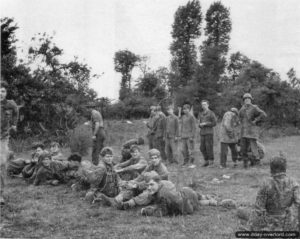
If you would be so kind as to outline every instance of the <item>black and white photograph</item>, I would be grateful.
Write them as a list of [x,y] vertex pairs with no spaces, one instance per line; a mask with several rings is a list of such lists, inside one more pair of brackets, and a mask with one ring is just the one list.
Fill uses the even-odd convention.
[[0,238],[29,239],[33,238],[66,239],[88,238],[104,239],[200,239],[267,238],[300,238],[300,152],[300,81],[300,0],[0,0],[1,43],[0,112],[1,121],[0,168]]

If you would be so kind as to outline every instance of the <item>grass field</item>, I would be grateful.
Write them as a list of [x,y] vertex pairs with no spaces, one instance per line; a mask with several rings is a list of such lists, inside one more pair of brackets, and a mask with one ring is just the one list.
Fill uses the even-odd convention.
[[[239,228],[239,222],[234,209],[230,210],[217,206],[203,206],[195,215],[162,218],[146,217],[141,217],[138,209],[127,211],[119,211],[109,208],[89,204],[84,201],[80,192],[76,193],[71,191],[69,187],[65,185],[55,187],[51,186],[35,186],[29,185],[20,178],[15,178],[7,180],[7,206],[1,210],[1,228],[0,237],[20,238],[139,238],[235,238],[234,233]],[[229,169],[209,168],[201,168],[202,158],[199,151],[199,143],[197,143],[197,169],[184,169],[170,165],[171,179],[178,187],[192,185],[196,191],[206,194],[215,195],[219,200],[230,198],[236,200],[238,204],[250,208],[254,202],[257,190],[261,181],[269,175],[268,159],[272,155],[276,154],[282,149],[288,156],[288,174],[300,180],[300,167],[298,150],[300,146],[300,136],[293,136],[274,139],[268,138],[264,139],[267,153],[261,167],[244,170],[241,164],[235,169],[231,168],[232,164],[229,156]],[[118,155],[120,151],[120,144],[126,140],[146,133],[144,125],[141,121],[134,121],[132,125],[125,122],[109,122],[106,127],[110,133],[107,140],[108,144],[113,146]],[[216,141],[215,159],[218,166],[219,158],[219,145]],[[211,181],[215,178],[221,179],[221,183],[216,184]],[[229,175],[231,179],[222,179],[223,174]],[[147,147],[143,146],[143,153],[147,153]]]

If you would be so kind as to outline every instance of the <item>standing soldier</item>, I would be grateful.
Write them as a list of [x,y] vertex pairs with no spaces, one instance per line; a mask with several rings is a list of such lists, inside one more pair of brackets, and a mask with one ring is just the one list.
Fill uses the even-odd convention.
[[151,106],[150,109],[151,113],[150,111],[150,116],[148,122],[145,122],[148,129],[148,134],[147,134],[149,145],[149,149],[155,148],[154,147],[154,133],[153,131],[154,123],[157,117],[156,116],[156,108],[155,106]]
[[178,117],[174,115],[174,113],[173,106],[169,106],[168,109],[168,116],[166,119],[166,126],[164,138],[165,138],[165,150],[167,158],[169,162],[170,163],[174,163],[178,164],[178,155],[177,151],[179,134],[179,122]]
[[259,162],[259,155],[257,143],[257,140],[259,136],[259,126],[256,124],[266,117],[266,113],[257,106],[252,104],[253,97],[247,92],[243,97],[244,104],[239,112],[239,116],[241,123],[241,151],[242,159],[244,164],[244,168],[247,168],[249,159],[248,156],[248,151],[249,145],[254,158],[251,161],[251,166]]
[[238,166],[237,165],[238,154],[237,149],[237,144],[239,136],[237,130],[238,124],[239,126],[238,114],[238,110],[235,108],[231,108],[231,110],[225,113],[223,117],[220,129],[220,140],[221,144],[220,163],[220,167],[222,168],[226,168],[227,155],[228,151],[228,147],[230,148],[232,157],[232,161],[234,162],[234,167]]
[[182,149],[181,149],[183,156],[184,159],[183,166],[185,166],[190,163],[191,163],[190,167],[193,168],[195,167],[194,162],[194,150],[196,131],[196,121],[195,117],[191,114],[190,109],[190,105],[186,103],[183,107],[183,115],[181,118],[181,129],[180,136],[182,144]]
[[1,109],[0,115],[1,119],[1,133],[0,156],[1,154],[0,163],[0,205],[4,205],[5,201],[3,197],[4,188],[5,184],[4,179],[6,174],[6,170],[4,170],[8,156],[9,152],[8,144],[9,140],[9,136],[10,130],[16,131],[17,129],[18,113],[18,108],[16,104],[13,100],[8,100],[6,99],[7,93],[7,83],[1,81],[0,91]]
[[160,151],[162,159],[165,161],[167,159],[165,151],[165,145],[164,136],[166,124],[166,117],[164,113],[162,112],[161,107],[162,106],[157,106],[156,109],[157,119],[155,120],[153,129],[154,131],[154,147]]
[[92,154],[92,160],[93,164],[98,165],[99,161],[99,156],[101,151],[104,146],[105,134],[104,128],[104,124],[102,116],[100,112],[94,109],[96,105],[92,103],[87,106],[90,112],[92,125],[92,137],[93,141]]
[[199,117],[200,136],[201,140],[200,145],[200,149],[203,155],[205,161],[203,165],[204,167],[211,166],[213,165],[214,159],[213,142],[213,138],[214,132],[212,128],[216,126],[216,122],[217,120],[215,115],[214,112],[209,109],[209,102],[206,100],[202,100],[201,104],[203,111],[204,112],[199,113]]

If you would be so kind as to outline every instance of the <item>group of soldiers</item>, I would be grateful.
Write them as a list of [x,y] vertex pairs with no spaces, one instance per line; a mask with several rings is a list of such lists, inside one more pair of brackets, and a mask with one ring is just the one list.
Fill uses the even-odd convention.
[[[63,183],[70,185],[73,191],[81,191],[88,202],[96,204],[110,206],[116,209],[125,210],[140,206],[142,215],[149,216],[160,216],[186,214],[191,214],[199,209],[199,199],[203,196],[188,187],[178,189],[169,179],[169,171],[163,160],[168,159],[170,163],[178,163],[177,150],[177,145],[179,138],[181,140],[184,165],[194,166],[194,148],[196,133],[196,120],[191,111],[190,105],[186,104],[183,107],[183,116],[179,119],[174,115],[172,106],[168,108],[168,117],[164,116],[160,107],[152,108],[151,116],[147,125],[149,129],[148,135],[150,147],[147,161],[141,154],[140,145],[144,143],[142,138],[134,139],[126,143],[122,148],[122,160],[115,165],[114,160],[115,155],[111,147],[103,147],[104,135],[102,115],[94,111],[92,115],[93,140],[94,140],[92,160],[82,160],[81,155],[75,153],[66,158],[61,154],[59,144],[55,142],[50,143],[50,151],[46,150],[44,144],[38,143],[33,145],[33,153],[31,159],[15,159],[8,149],[8,142],[9,130],[16,130],[17,117],[18,113],[16,104],[6,99],[6,87],[2,83],[0,92],[1,98],[1,165],[7,164],[6,171],[9,176],[21,176],[29,183],[36,185],[44,184],[57,185]],[[287,161],[283,155],[272,158],[270,164],[271,178],[259,189],[254,209],[248,224],[250,230],[291,230],[295,228],[296,223],[291,216],[291,206],[296,205],[300,216],[300,195],[298,183],[286,175]],[[244,104],[240,111],[233,108],[224,115],[221,125],[221,139],[221,166],[225,168],[228,146],[231,150],[234,163],[238,157],[236,152],[237,136],[236,129],[239,124],[241,125],[241,156],[244,163],[244,167],[248,167],[249,159],[249,147],[254,157],[249,163],[254,164],[259,160],[259,153],[257,149],[257,132],[258,124],[266,115],[261,109],[251,103],[253,97],[246,93],[243,97]],[[213,165],[213,128],[216,124],[216,116],[209,108],[208,101],[202,101],[203,112],[198,115],[201,140],[200,148],[205,161],[203,166]],[[3,193],[3,172],[1,172],[1,204],[4,204]]]
[[[184,104],[182,109],[183,113],[182,116],[176,116],[172,105],[168,106],[167,110],[168,116],[163,113],[160,106],[150,106],[151,113],[149,121],[147,122],[148,132],[149,148],[156,148],[161,152],[163,160],[172,163],[178,163],[178,145],[181,140],[181,151],[183,158],[183,166],[187,166],[190,168],[195,168],[195,154],[194,156],[197,123],[200,130],[200,150],[204,159],[204,167],[212,167],[214,164],[214,128],[217,124],[217,119],[213,111],[209,109],[209,102],[206,100],[202,100],[201,104],[203,111],[198,114],[198,119],[195,118],[189,104]],[[220,168],[225,168],[227,159],[228,147],[230,148],[233,162],[236,168],[239,157],[242,160],[245,168],[251,165],[259,164],[264,155],[264,147],[257,141],[259,137],[259,123],[266,117],[266,113],[256,105],[252,104],[253,97],[247,92],[243,97],[244,104],[239,111],[234,107],[224,114],[220,128],[220,140],[221,144],[220,163]],[[238,151],[238,144],[240,147],[240,151]],[[178,111],[181,112],[181,107]]]

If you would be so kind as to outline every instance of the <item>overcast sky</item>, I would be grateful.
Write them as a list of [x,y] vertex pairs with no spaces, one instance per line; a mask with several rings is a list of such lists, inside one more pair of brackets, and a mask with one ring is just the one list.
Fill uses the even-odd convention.
[[[33,36],[39,32],[55,33],[54,42],[63,49],[67,59],[71,60],[75,55],[92,67],[94,73],[100,74],[104,72],[103,76],[95,82],[91,82],[91,87],[95,89],[100,97],[108,97],[117,100],[120,81],[120,74],[114,72],[113,59],[115,51],[126,49],[140,55],[146,55],[150,57],[150,67],[154,69],[160,66],[169,66],[170,58],[169,46],[172,40],[170,34],[175,12],[178,7],[186,4],[188,0],[55,0],[0,0],[1,17],[13,17],[19,26],[17,33],[18,47],[27,49]],[[230,45],[230,52],[240,51],[252,59],[258,60],[266,66],[273,69],[281,74],[282,79],[286,79],[286,72],[293,66],[300,77],[300,0],[221,0],[225,7],[229,7],[232,21],[232,29]],[[203,16],[213,0],[200,0]]]

